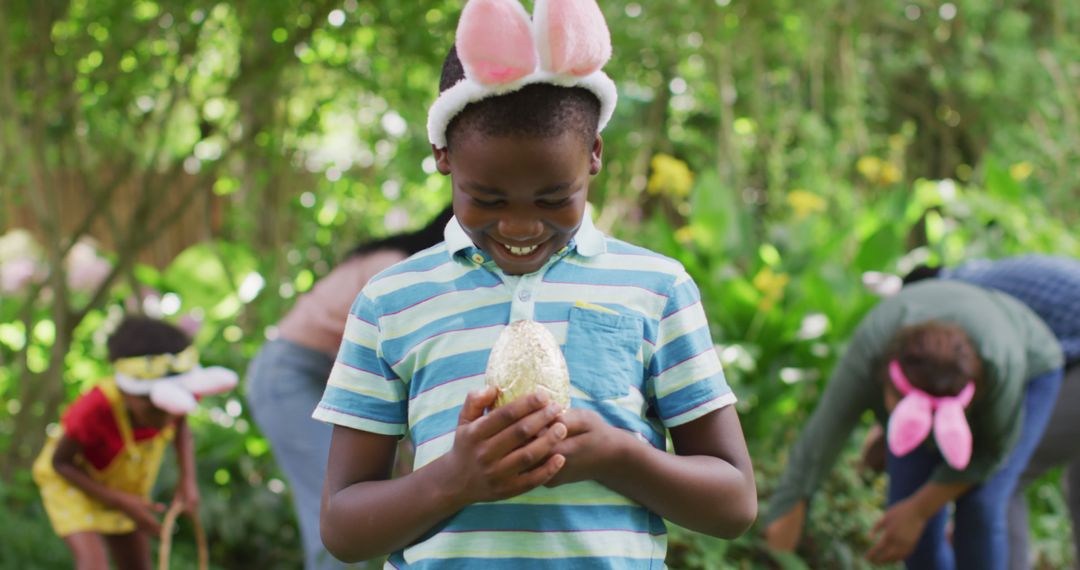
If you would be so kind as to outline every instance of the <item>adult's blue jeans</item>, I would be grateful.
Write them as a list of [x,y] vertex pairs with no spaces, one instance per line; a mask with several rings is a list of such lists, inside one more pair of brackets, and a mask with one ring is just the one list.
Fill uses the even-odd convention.
[[319,528],[321,496],[333,426],[314,420],[311,416],[322,395],[334,361],[332,356],[280,339],[266,343],[250,363],[247,375],[247,398],[253,417],[261,432],[269,441],[278,464],[288,480],[300,529],[304,549],[306,570],[337,570],[350,567],[331,556],[322,543]]
[[[953,534],[951,545],[946,536],[948,508],[944,508],[929,519],[914,550],[905,562],[909,570],[1004,570],[1008,562],[1008,537],[1007,514],[1010,499],[1045,429],[1061,385],[1062,371],[1058,369],[1032,379],[1026,386],[1021,433],[1015,446],[1003,463],[987,480],[974,487],[955,501]],[[888,502],[890,506],[910,496],[929,480],[934,469],[943,462],[939,452],[924,445],[902,457],[887,453],[886,468],[889,478]]]
[[[1009,548],[1009,570],[1031,570],[1032,566],[1028,544],[1029,526],[1027,502],[1025,488],[1052,468],[1061,466],[1065,467],[1062,479],[1065,497],[1071,517],[1074,553],[1080,544],[1080,443],[1080,363],[1073,363],[1067,368],[1055,406],[1045,431],[1020,480],[1011,500],[1008,517],[1010,537]],[[1080,568],[1080,565],[1074,564],[1074,568]]]

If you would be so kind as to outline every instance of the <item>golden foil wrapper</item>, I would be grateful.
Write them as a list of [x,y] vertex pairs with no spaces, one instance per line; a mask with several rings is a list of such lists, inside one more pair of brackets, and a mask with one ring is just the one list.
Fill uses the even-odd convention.
[[535,391],[546,391],[553,401],[558,403],[565,409],[570,407],[570,383],[568,369],[565,359],[555,338],[542,324],[531,320],[521,320],[509,324],[500,334],[491,351],[486,370],[486,382],[500,390],[495,405],[496,408]]

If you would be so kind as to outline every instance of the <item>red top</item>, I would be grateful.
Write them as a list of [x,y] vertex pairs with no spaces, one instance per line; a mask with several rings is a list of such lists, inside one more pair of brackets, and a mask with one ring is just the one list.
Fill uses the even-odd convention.
[[[122,435],[111,405],[103,391],[98,387],[94,387],[75,400],[62,415],[61,422],[66,436],[80,443],[82,447],[82,454],[93,467],[99,470],[106,468],[124,447]],[[133,437],[137,442],[153,438],[161,431],[157,428],[147,427],[133,427]]]

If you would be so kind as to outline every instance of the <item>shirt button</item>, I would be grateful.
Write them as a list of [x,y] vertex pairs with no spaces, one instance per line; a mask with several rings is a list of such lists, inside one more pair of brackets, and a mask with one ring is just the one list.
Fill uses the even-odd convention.
[[531,294],[528,290],[523,290],[518,293],[518,297],[520,301],[524,302],[528,302],[531,298]]
[[471,257],[472,261],[477,264],[483,264],[485,260],[484,256],[482,254],[478,253],[474,253]]

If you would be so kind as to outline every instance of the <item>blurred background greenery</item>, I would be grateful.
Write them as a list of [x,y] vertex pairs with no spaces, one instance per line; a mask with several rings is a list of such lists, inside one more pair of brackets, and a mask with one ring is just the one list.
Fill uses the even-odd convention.
[[[44,518],[27,466],[64,404],[107,372],[103,339],[124,310],[166,317],[195,332],[206,360],[241,371],[288,306],[358,241],[421,225],[449,200],[448,181],[436,173],[423,126],[461,1],[4,0],[0,7],[0,400],[0,568],[65,568],[71,561]],[[900,272],[921,261],[947,263],[1033,251],[1080,256],[1075,228],[1080,213],[1080,3],[1063,0],[907,0],[896,2],[841,0],[642,0],[603,3],[616,51],[607,71],[620,85],[620,106],[605,136],[605,164],[591,191],[600,227],[683,261],[702,289],[719,351],[736,392],[764,503],[783,464],[785,449],[805,419],[851,329],[876,299],[862,285],[876,271]],[[205,519],[215,568],[298,568],[302,560],[286,486],[239,396],[215,397],[194,416]],[[671,568],[862,568],[868,530],[879,516],[883,480],[859,470],[853,450],[834,473],[813,511],[801,557],[773,555],[756,530],[735,541],[718,541],[674,528],[669,557]],[[1072,559],[1057,473],[1031,488],[1033,546],[1041,568],[1062,568]],[[194,542],[183,528],[176,540],[175,568],[194,567]],[[166,499],[176,471],[167,465],[158,488]]]

